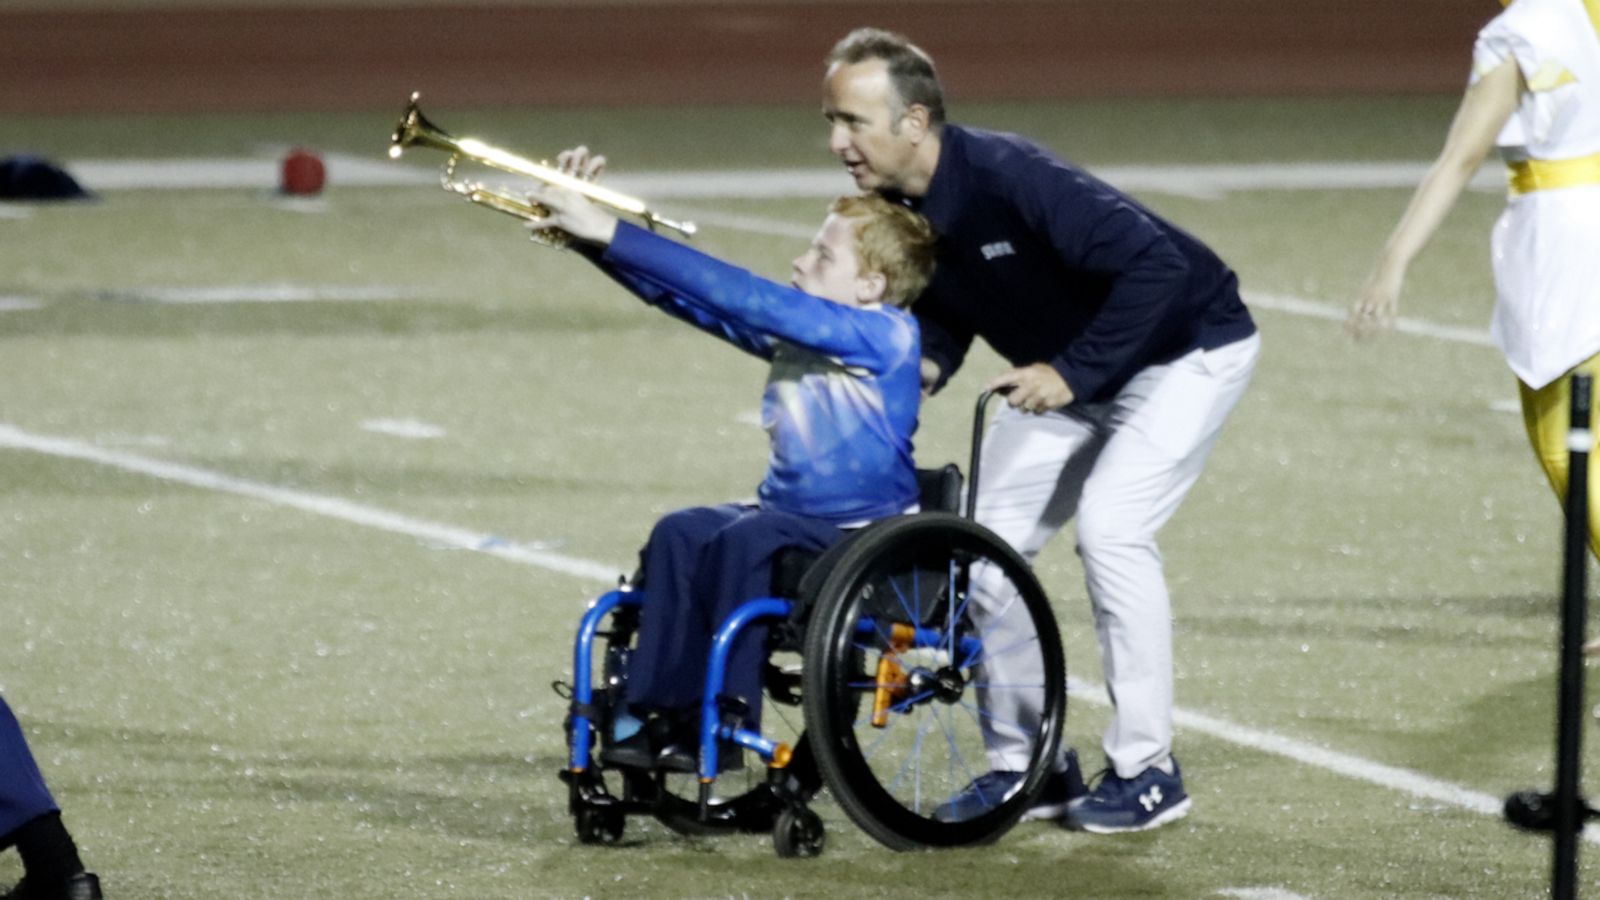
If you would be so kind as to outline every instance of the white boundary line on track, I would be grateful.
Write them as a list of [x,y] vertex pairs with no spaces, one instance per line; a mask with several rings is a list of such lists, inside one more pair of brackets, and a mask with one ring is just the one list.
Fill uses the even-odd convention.
[[[513,543],[486,533],[425,520],[338,498],[255,482],[196,467],[103,448],[77,440],[31,433],[0,423],[0,447],[89,462],[197,488],[247,497],[317,515],[418,538],[448,547],[488,554],[505,560],[604,583],[612,583],[624,568]],[[1173,712],[1178,725],[1239,746],[1247,747],[1421,798],[1487,815],[1500,815],[1500,799],[1406,769],[1387,765],[1203,714],[1179,709]],[[1068,688],[1074,697],[1101,705],[1109,704],[1104,686],[1073,679]],[[1591,828],[1583,833],[1591,843],[1600,843],[1600,834]]]

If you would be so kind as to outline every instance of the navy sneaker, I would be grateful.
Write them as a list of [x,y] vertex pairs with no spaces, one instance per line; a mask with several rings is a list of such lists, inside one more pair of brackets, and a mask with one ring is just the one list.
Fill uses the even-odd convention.
[[1065,768],[1060,771],[1053,771],[1046,779],[1043,789],[1033,805],[1021,816],[1021,821],[1061,818],[1071,802],[1088,794],[1075,750],[1070,749],[1064,754]]
[[[936,809],[933,816],[937,821],[948,822],[961,821],[979,816],[1008,799],[1022,784],[1026,773],[1011,771],[990,771],[972,781],[959,793]],[[1075,751],[1067,750],[1063,758],[1067,767],[1048,776],[1040,795],[1032,806],[1021,816],[1021,821],[1058,818],[1064,813],[1071,801],[1087,794]]]
[[1173,758],[1171,775],[1153,766],[1131,779],[1122,778],[1112,770],[1106,771],[1097,785],[1088,795],[1069,804],[1061,824],[1070,829],[1105,834],[1148,830],[1183,818],[1191,809],[1191,801],[1184,788],[1177,762]]
[[1007,799],[1022,785],[1026,772],[994,770],[977,777],[967,784],[961,791],[935,809],[932,817],[939,822],[957,822],[975,818],[998,806]]

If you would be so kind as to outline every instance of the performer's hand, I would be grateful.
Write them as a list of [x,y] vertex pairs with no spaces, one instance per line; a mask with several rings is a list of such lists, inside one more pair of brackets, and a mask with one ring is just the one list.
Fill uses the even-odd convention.
[[925,400],[932,395],[942,375],[942,370],[938,363],[928,357],[923,357],[920,362],[920,376],[922,391],[922,396]]
[[587,181],[596,181],[603,172],[607,161],[603,155],[593,154],[584,144],[562,151],[557,156],[557,169],[563,173]]
[[553,229],[564,232],[576,239],[604,246],[609,244],[614,236],[618,221],[616,217],[575,191],[551,185],[536,185],[528,191],[527,198],[530,203],[544,207],[549,212],[545,216],[527,221],[526,226],[537,240],[541,233]]
[[1365,338],[1393,324],[1397,313],[1399,298],[1403,284],[1404,272],[1380,269],[1372,274],[1354,303],[1345,322],[1345,332],[1356,338]]
[[1059,372],[1047,363],[1035,363],[1030,365],[1013,369],[990,380],[986,387],[990,390],[1012,387],[1007,399],[1010,406],[1025,412],[1039,414],[1068,405],[1074,400],[1074,393]]

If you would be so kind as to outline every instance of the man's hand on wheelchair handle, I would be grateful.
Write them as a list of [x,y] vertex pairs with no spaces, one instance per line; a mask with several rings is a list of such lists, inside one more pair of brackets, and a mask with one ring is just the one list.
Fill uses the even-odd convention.
[[1024,412],[1040,414],[1066,406],[1075,400],[1073,392],[1059,372],[1047,363],[1035,363],[1007,371],[991,379],[985,387],[989,390],[1012,388],[1006,396],[1009,405]]

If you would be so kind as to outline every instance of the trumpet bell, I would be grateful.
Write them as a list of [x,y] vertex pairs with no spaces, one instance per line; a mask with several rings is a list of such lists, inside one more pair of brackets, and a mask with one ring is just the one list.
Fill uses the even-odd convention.
[[491,190],[481,183],[457,180],[454,174],[457,163],[464,159],[483,165],[575,191],[592,201],[622,213],[639,216],[652,231],[659,225],[687,235],[695,234],[697,227],[693,222],[679,222],[662,217],[646,207],[642,201],[513,154],[473,138],[456,138],[432,123],[423,115],[418,105],[419,94],[414,92],[392,136],[388,154],[398,159],[406,148],[416,146],[445,151],[451,155],[441,176],[441,186],[477,204],[525,219],[541,218],[546,214],[543,209],[509,193]]
[[429,121],[423,114],[418,105],[420,92],[413,92],[403,115],[391,137],[391,145],[388,152],[391,158],[399,158],[405,148],[419,146],[445,151],[457,155],[462,154],[459,145],[452,136]]

